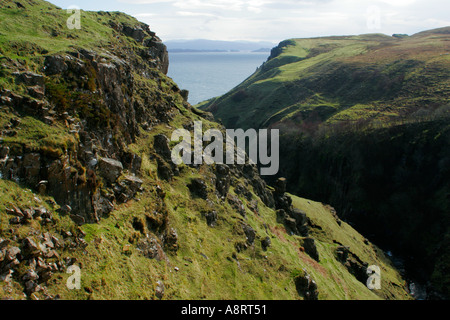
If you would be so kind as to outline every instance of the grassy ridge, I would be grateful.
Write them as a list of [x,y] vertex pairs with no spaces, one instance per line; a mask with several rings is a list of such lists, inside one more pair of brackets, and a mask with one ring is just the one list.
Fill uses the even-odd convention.
[[427,113],[448,105],[449,72],[450,60],[448,40],[448,27],[400,39],[377,34],[346,37],[337,37],[302,39],[293,39],[282,43],[275,49],[267,62],[260,67],[258,71],[241,84],[225,95],[200,104],[199,108],[211,111],[227,125],[245,128],[278,126],[286,130],[302,130],[309,125],[319,122],[327,125],[344,122],[354,122],[364,120],[383,123],[394,120],[403,119],[423,108]]
[[[120,12],[101,12],[97,13],[81,10],[81,29],[69,29],[66,24],[73,12],[64,10],[46,1],[19,1],[24,8],[17,6],[16,1],[6,0],[0,4],[0,18],[2,22],[0,29],[0,41],[2,52],[14,58],[14,56],[24,58],[24,52],[36,57],[48,54],[52,54],[68,50],[76,46],[82,47],[86,49],[96,47],[121,45],[125,43],[126,39],[118,39],[108,22],[112,19],[118,23],[123,23],[133,26],[140,24],[136,19]],[[26,9],[26,15],[22,14]]]

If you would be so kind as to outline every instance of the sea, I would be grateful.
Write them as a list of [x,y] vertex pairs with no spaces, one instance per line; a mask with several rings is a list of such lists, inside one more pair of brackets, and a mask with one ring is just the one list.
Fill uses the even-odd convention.
[[178,85],[181,89],[185,89],[189,91],[189,97],[188,102],[193,105],[206,100],[225,94],[254,73],[268,58],[270,54],[269,52],[169,52],[169,69],[168,76],[172,78]]

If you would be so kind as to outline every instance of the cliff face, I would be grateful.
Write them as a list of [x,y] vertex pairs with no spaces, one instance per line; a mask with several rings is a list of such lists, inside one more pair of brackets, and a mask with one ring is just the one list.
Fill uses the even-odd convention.
[[[114,199],[101,194],[98,175],[102,172],[94,168],[103,166],[106,175],[117,167],[118,175],[125,169],[135,176],[139,172],[141,158],[127,150],[127,146],[139,136],[141,124],[149,128],[161,123],[168,123],[178,111],[173,98],[180,90],[160,73],[166,74],[168,70],[168,54],[165,46],[147,25],[125,19],[119,14],[103,13],[104,22],[118,42],[110,41],[107,46],[99,45],[87,49],[79,47],[80,40],[75,31],[74,41],[68,39],[70,51],[50,54],[45,48],[37,48],[41,55],[32,61],[32,71],[28,65],[15,62],[6,55],[3,60],[3,69],[10,71],[10,81],[21,87],[18,92],[4,88],[1,94],[4,105],[14,109],[12,116],[31,116],[43,122],[47,128],[58,124],[62,131],[60,137],[64,135],[70,143],[52,148],[47,145],[40,148],[27,148],[20,125],[10,129],[6,134],[12,137],[13,146],[4,146],[1,151],[5,160],[2,166],[2,177],[27,181],[30,186],[43,188],[63,206],[69,206],[79,221],[94,222],[112,210]],[[31,11],[36,4],[25,2],[22,9],[14,2],[3,2],[2,7],[7,10]],[[118,176],[105,178],[113,183]],[[34,21],[37,27],[41,21]],[[25,54],[35,54],[34,50]],[[149,95],[141,94],[147,90]],[[99,166],[92,165],[100,162]]]
[[[333,208],[286,194],[286,179],[280,179],[273,188],[266,186],[255,165],[175,165],[169,157],[172,145],[169,138],[175,129],[182,128],[192,131],[195,121],[202,121],[205,128],[224,128],[213,122],[210,115],[192,108],[184,99],[185,95],[167,75],[168,57],[164,44],[147,26],[124,14],[103,12],[81,12],[81,30],[65,29],[66,12],[44,1],[2,1],[0,8],[1,95],[0,100],[0,165],[2,194],[0,201],[0,297],[22,299],[322,299],[410,299],[405,282],[383,253],[337,217]],[[379,265],[383,271],[383,288],[375,292],[366,287],[369,265]],[[66,272],[73,266],[80,266],[82,274],[81,290],[71,290]]]

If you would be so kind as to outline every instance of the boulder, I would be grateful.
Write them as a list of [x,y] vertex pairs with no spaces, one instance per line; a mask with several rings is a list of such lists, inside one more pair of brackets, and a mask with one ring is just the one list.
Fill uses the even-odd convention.
[[197,178],[195,178],[191,180],[190,184],[188,184],[188,187],[191,193],[194,195],[206,200],[208,195],[208,188],[206,183],[203,179]]
[[122,203],[125,203],[135,197],[137,193],[143,191],[142,185],[143,181],[134,175],[127,175],[120,180],[120,181],[114,188],[115,195],[117,200]]
[[28,90],[29,95],[35,98],[40,100],[44,99],[45,95],[45,90],[43,87],[39,86],[31,86],[33,87],[29,87]]
[[133,27],[127,25],[123,25],[122,32],[127,36],[132,38],[139,43],[142,43],[143,41],[148,35],[141,26],[137,26]]
[[8,262],[14,261],[21,252],[21,250],[17,247],[10,247],[6,252],[5,256],[5,260]]
[[315,242],[316,241],[312,238],[305,238],[303,241],[303,246],[305,250],[306,253],[312,258],[317,261],[319,261],[319,255]]
[[158,166],[157,170],[158,176],[159,178],[167,181],[171,181],[174,176],[174,173],[171,167],[165,160],[158,158],[157,161]]
[[265,237],[267,238],[264,238],[261,242],[262,249],[265,251],[267,251],[267,250],[270,246],[271,245],[271,241],[270,237]]
[[71,214],[70,217],[77,225],[81,226],[85,224],[86,222],[85,218],[83,216]]
[[14,271],[11,269],[9,269],[6,273],[2,274],[0,274],[0,281],[7,283],[10,283],[13,279],[13,275]]
[[23,218],[24,220],[29,221],[33,219],[33,217],[34,211],[33,213],[32,209],[27,209],[23,210],[23,216],[24,214]]
[[38,208],[34,208],[34,218],[36,218],[40,217],[45,214],[47,213],[47,209],[44,207],[40,207]]
[[23,218],[24,216],[23,212],[20,208],[16,207],[12,208],[14,209],[6,209],[6,213],[12,215],[16,216],[17,217]]
[[298,226],[302,226],[306,224],[308,221],[307,214],[303,211],[299,209],[295,208],[290,212],[290,216],[296,220]]
[[62,73],[68,70],[68,66],[65,61],[65,58],[61,56],[57,55],[53,56],[49,56],[45,57],[44,66],[45,73],[48,75],[53,75]]
[[294,218],[290,217],[284,209],[279,209],[276,211],[277,217],[277,223],[281,223],[285,226],[286,230],[292,234],[298,234],[297,223],[297,222]]
[[227,165],[223,164],[216,164],[215,168],[216,180],[216,189],[219,194],[221,197],[225,197],[228,193],[230,187],[231,181],[230,173],[230,169]]
[[22,247],[23,253],[27,256],[36,256],[40,254],[41,253],[41,249],[39,245],[30,237],[28,237],[24,239],[22,243]]
[[340,261],[342,263],[346,263],[346,262],[348,259],[350,251],[350,248],[345,246],[340,246],[336,248],[336,256],[339,262]]
[[208,226],[212,227],[216,226],[217,223],[218,215],[216,211],[211,211],[205,214],[205,215]]
[[353,255],[353,257],[347,260],[347,261],[344,265],[348,270],[351,274],[355,276],[355,278],[364,284],[366,284],[369,276],[367,273],[367,270],[368,264],[361,261],[357,256]]
[[303,270],[299,275],[295,277],[295,283],[297,291],[301,297],[302,296],[303,296],[305,300],[318,300],[318,290],[316,282],[314,281],[306,271],[307,270]]
[[30,281],[28,280],[35,281],[39,279],[39,275],[37,274],[35,270],[31,269],[29,269],[23,277],[22,279],[25,281]]
[[16,76],[16,81],[20,83],[24,83],[27,86],[38,86],[42,88],[45,86],[45,83],[43,75],[38,74],[28,71],[24,71],[26,72],[16,72],[12,75]]
[[38,193],[41,195],[45,195],[47,188],[48,182],[47,180],[43,180],[39,182],[37,186]]
[[274,187],[275,189],[275,195],[279,196],[283,196],[285,194],[286,190],[287,182],[286,178],[279,178],[275,183]]
[[139,156],[135,154],[130,152],[125,152],[121,158],[123,164],[125,168],[131,171],[132,173],[137,174],[140,172],[142,164],[142,158]]
[[155,259],[159,261],[163,260],[167,260],[167,258],[162,248],[157,239],[153,238],[154,237],[150,237],[148,238],[142,239],[137,245],[138,250],[146,257],[150,259]]
[[135,193],[142,190],[141,189],[143,182],[142,180],[134,175],[126,175],[124,178],[124,180],[122,182],[134,193]]
[[245,234],[247,239],[247,243],[250,245],[253,245],[256,238],[256,232],[253,228],[248,225],[244,225],[243,227],[244,231]]
[[308,226],[309,220],[305,212],[302,211],[296,208],[294,208],[288,212],[289,216],[292,218],[296,221],[296,226],[298,233],[302,236],[307,237],[309,233],[309,229]]
[[171,161],[171,151],[169,145],[170,145],[170,141],[168,137],[167,136],[162,134],[159,134],[154,137],[154,148],[156,152],[157,153],[164,159],[167,161]]
[[107,158],[100,158],[98,164],[101,176],[105,178],[108,182],[113,183],[114,183],[121,174],[123,170],[123,166],[121,162],[113,159]]
[[1,250],[7,247],[7,246],[12,242],[8,239],[5,240],[0,238],[0,250]]

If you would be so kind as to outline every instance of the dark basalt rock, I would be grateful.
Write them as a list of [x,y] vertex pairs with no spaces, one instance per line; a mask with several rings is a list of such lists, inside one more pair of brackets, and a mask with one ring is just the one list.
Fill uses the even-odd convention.
[[267,251],[267,250],[270,246],[271,245],[271,241],[270,237],[265,237],[267,238],[264,238],[261,242],[262,249],[265,251]]
[[162,134],[159,134],[154,137],[154,146],[155,152],[159,154],[164,160],[169,161],[171,160],[171,151],[169,145],[170,145],[170,141],[168,137],[167,136]]
[[316,241],[312,238],[307,238],[303,239],[303,246],[305,250],[306,253],[312,258],[317,261],[319,261],[319,255],[315,242]]
[[243,227],[245,235],[246,235],[247,240],[247,244],[249,245],[253,245],[255,241],[256,237],[256,232],[253,228],[248,225],[244,225]]
[[203,199],[207,199],[208,195],[208,188],[206,183],[203,179],[197,178],[193,179],[192,179],[190,184],[188,184],[188,187],[191,192],[194,196],[197,196]]
[[300,296],[304,297],[305,300],[318,300],[318,295],[319,293],[317,289],[317,284],[305,270],[304,269],[300,275],[299,275],[294,279],[297,291],[298,292]]
[[216,211],[212,211],[205,214],[205,215],[208,226],[212,227],[216,226],[218,218],[218,215]]
[[221,197],[225,197],[228,193],[231,184],[230,169],[227,165],[221,164],[217,164],[215,168],[216,178],[216,189],[219,194]]
[[98,163],[101,176],[105,178],[109,183],[114,183],[121,174],[123,170],[123,166],[121,162],[113,159],[107,158],[100,158]]

